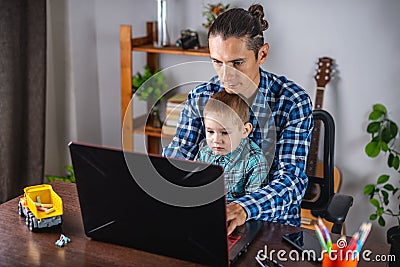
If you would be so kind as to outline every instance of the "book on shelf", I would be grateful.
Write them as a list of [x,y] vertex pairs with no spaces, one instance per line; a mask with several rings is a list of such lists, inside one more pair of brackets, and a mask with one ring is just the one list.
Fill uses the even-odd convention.
[[176,109],[172,110],[167,110],[166,115],[166,117],[170,120],[178,120],[182,111],[181,109],[177,110],[179,109]]
[[177,103],[179,104],[185,102],[187,98],[187,94],[183,93],[179,93],[174,95],[168,99],[168,103]]
[[174,135],[176,130],[176,126],[171,126],[164,124],[162,128],[162,134],[169,135]]
[[164,125],[176,127],[178,123],[178,119],[175,120],[167,119],[164,121]]
[[175,133],[175,129],[178,123],[179,118],[184,106],[184,102],[186,101],[187,95],[182,93],[178,93],[180,94],[176,94],[167,100],[166,111],[166,118],[163,125],[172,127],[174,129],[167,129],[166,131]]
[[178,108],[182,105],[183,105],[184,102],[179,103],[171,102],[167,102],[167,108],[172,109]]

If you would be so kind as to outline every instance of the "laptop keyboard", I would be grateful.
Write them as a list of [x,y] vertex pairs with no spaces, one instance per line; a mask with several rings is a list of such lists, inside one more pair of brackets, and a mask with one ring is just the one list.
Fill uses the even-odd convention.
[[228,235],[228,250],[229,250],[240,240],[241,236],[235,236],[231,234],[232,235]]

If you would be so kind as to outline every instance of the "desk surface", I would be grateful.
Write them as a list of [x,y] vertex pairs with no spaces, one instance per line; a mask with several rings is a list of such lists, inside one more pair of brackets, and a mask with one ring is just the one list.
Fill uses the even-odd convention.
[[[0,205],[0,266],[38,265],[43,266],[53,265],[62,266],[117,266],[202,266],[200,265],[149,253],[125,247],[94,241],[86,237],[84,233],[76,187],[74,183],[55,182],[51,185],[63,200],[64,208],[63,223],[61,227],[54,227],[38,233],[31,233],[25,225],[25,220],[19,216],[17,211],[18,197]],[[289,253],[292,248],[281,240],[281,235],[299,230],[299,228],[273,223],[264,223],[263,229],[254,242],[249,246],[248,251],[234,266],[259,266],[255,259],[256,254],[267,245],[269,252],[273,249],[277,251],[282,249]],[[371,258],[378,254],[387,255],[390,247],[386,244],[375,244],[367,241],[364,248],[372,251]],[[71,238],[71,242],[61,249],[54,244],[59,237],[61,232]],[[294,266],[320,266],[320,264],[312,262],[289,262],[281,262],[285,267]],[[368,262],[361,260],[358,266],[386,266],[386,263]]]

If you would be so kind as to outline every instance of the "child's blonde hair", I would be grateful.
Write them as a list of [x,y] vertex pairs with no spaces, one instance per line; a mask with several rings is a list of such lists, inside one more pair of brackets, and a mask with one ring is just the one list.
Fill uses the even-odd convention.
[[[249,121],[250,114],[248,105],[244,99],[240,96],[236,94],[232,94],[228,93],[225,90],[215,93],[207,102],[204,109],[204,118],[210,113],[215,113],[225,115],[232,115],[230,116],[240,127],[244,124]],[[240,120],[239,122],[238,117]]]

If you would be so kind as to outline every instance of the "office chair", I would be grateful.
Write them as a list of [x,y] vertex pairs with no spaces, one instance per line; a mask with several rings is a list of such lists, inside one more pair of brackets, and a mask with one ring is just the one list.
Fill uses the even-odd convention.
[[334,192],[334,154],[335,126],[334,121],[331,115],[325,110],[320,109],[313,111],[314,122],[322,121],[324,133],[323,138],[323,177],[309,176],[307,189],[301,205],[302,209],[310,210],[311,214],[316,218],[320,217],[333,224],[331,229],[331,233],[342,234],[342,229],[348,212],[353,203],[353,197],[348,195],[339,194]]

